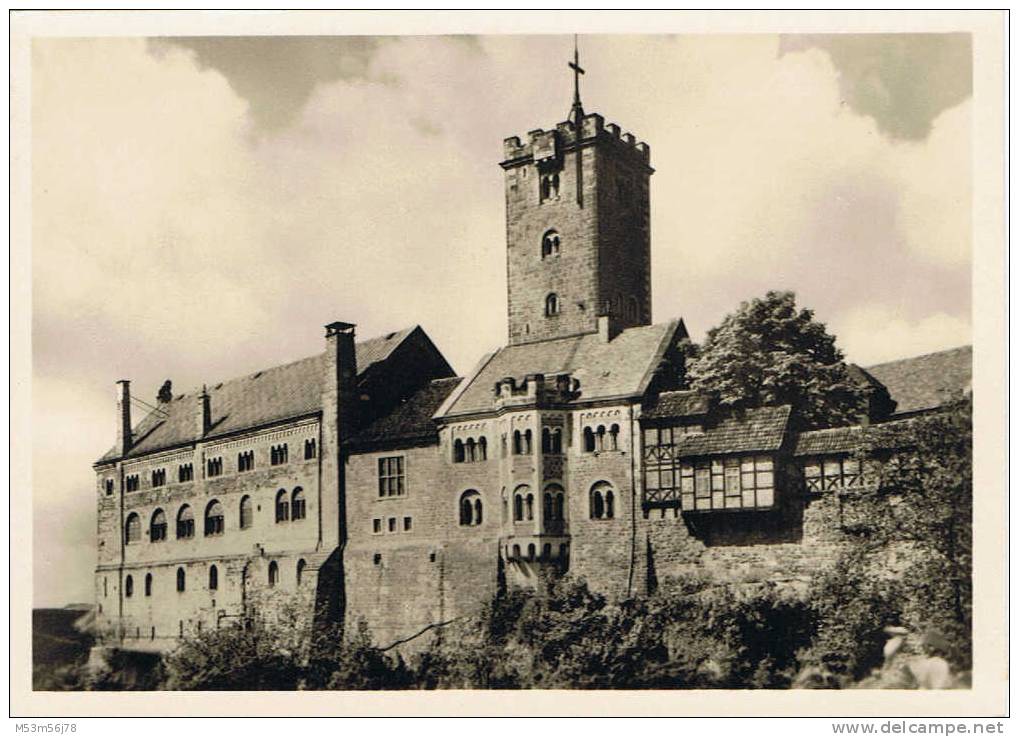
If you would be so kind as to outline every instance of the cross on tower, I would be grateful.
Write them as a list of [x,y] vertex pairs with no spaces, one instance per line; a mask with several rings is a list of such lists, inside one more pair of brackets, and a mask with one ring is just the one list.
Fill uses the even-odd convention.
[[567,65],[574,71],[574,98],[570,118],[578,128],[584,116],[584,114],[580,98],[579,87],[579,76],[585,73],[584,69],[579,66],[579,53],[577,43],[577,36],[575,33],[574,38],[574,60]]

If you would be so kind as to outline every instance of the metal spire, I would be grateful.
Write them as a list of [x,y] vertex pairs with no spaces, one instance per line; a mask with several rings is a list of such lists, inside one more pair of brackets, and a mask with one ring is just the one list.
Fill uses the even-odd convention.
[[579,54],[577,42],[577,35],[574,33],[574,60],[567,65],[574,71],[574,95],[572,107],[569,119],[577,126],[579,127],[584,116],[584,113],[580,98],[579,85],[579,77],[586,72],[579,64]]

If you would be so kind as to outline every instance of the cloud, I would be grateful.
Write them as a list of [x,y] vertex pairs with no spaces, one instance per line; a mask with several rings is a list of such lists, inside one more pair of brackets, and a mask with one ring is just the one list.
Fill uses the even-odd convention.
[[858,113],[873,118],[882,132],[897,140],[923,140],[929,135],[934,121],[944,111],[957,105],[972,95],[972,39],[969,33],[939,34],[849,34],[783,35],[779,49],[779,55],[815,48],[827,52],[838,71],[839,90],[843,102]]
[[850,311],[841,318],[835,326],[840,345],[849,361],[866,366],[910,356],[919,355],[969,344],[972,340],[972,325],[970,319],[940,312],[932,314],[915,321],[905,319],[895,311],[882,306],[864,306]]

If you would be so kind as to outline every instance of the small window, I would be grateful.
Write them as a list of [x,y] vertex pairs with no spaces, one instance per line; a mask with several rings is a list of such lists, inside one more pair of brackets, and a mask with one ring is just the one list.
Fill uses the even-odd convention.
[[179,592],[184,592],[186,589],[186,576],[185,572],[183,568],[178,568],[176,575],[176,590]]
[[610,519],[614,517],[614,493],[610,485],[605,482],[599,482],[592,487],[590,494],[590,515],[591,519]]
[[373,534],[382,534],[382,518],[374,518],[372,524]]
[[176,537],[179,539],[186,539],[194,536],[194,517],[190,506],[185,504],[180,509],[177,516],[176,531]]
[[241,498],[239,506],[239,529],[247,529],[251,527],[253,522],[253,515],[252,502],[250,496],[246,495]]
[[128,515],[125,527],[125,540],[126,544],[130,544],[139,542],[141,538],[141,521],[138,514],[133,512]]
[[224,511],[222,506],[217,500],[213,500],[206,506],[204,525],[204,532],[205,536],[212,536],[224,534]]
[[253,471],[255,464],[255,455],[253,450],[248,450],[238,454],[237,463],[238,472],[244,472]]
[[553,199],[558,198],[559,194],[560,178],[558,172],[554,173],[542,175],[539,182],[539,197],[541,202]]
[[397,520],[394,516],[387,519],[387,527],[389,533],[395,533],[397,530]]
[[620,429],[618,424],[612,424],[609,430],[609,450],[618,450],[618,438]]
[[545,315],[548,317],[556,316],[560,314],[560,301],[558,295],[554,293],[550,293],[545,300]]
[[542,259],[560,256],[560,236],[556,231],[552,230],[545,233],[542,239]]
[[304,446],[304,459],[308,460],[316,458],[317,454],[317,446],[315,438],[305,439]]
[[150,523],[150,542],[157,542],[165,540],[167,535],[167,521],[166,516],[162,509],[156,509],[153,514]]
[[487,439],[483,436],[479,438],[477,445],[477,461],[487,461]]
[[525,499],[525,503],[526,519],[529,521],[533,520],[534,516],[534,498],[533,494],[528,493]]
[[279,581],[279,568],[276,561],[271,561],[268,568],[268,585],[271,587],[275,587]]
[[523,434],[523,446],[522,451],[524,455],[532,455],[532,432],[530,429],[526,429]]
[[133,596],[133,578],[131,575],[127,575],[125,579],[124,589],[125,597],[129,598]]
[[275,503],[275,519],[277,523],[285,522],[290,519],[289,497],[285,489],[280,489],[277,493]]
[[463,463],[466,459],[466,454],[465,445],[461,439],[455,439],[453,446],[453,463]]
[[218,590],[218,570],[216,565],[211,565],[209,569],[209,581],[208,586],[209,590]]
[[412,528],[412,518],[408,516],[403,517],[403,532],[410,532]]
[[296,582],[299,587],[302,582],[303,578],[303,574],[306,567],[306,561],[302,558],[297,562],[296,569]]
[[223,471],[222,457],[216,457],[207,459],[206,473],[207,477],[212,478],[222,475]]
[[270,453],[270,464],[273,466],[282,465],[288,463],[288,445],[285,443],[277,445],[271,446]]
[[403,496],[405,492],[404,456],[394,456],[378,458],[378,481],[379,497]]
[[146,597],[150,597],[152,593],[152,586],[153,578],[151,573],[147,573],[145,577],[144,584],[144,594]]
[[475,490],[468,490],[461,495],[459,505],[459,522],[460,526],[479,526],[482,522],[482,501],[479,493]]
[[180,464],[178,468],[178,482],[188,482],[193,480],[193,465],[189,462],[184,464]]
[[105,492],[108,496],[113,494],[114,490],[114,479],[106,479],[104,483]]
[[585,427],[583,431],[583,444],[584,452],[594,452],[596,447],[594,433],[591,427]]
[[306,514],[305,498],[301,487],[296,487],[292,493],[291,510],[291,520],[300,520],[305,518]]
[[166,483],[166,473],[165,468],[153,469],[151,475],[151,486],[154,488],[163,487]]
[[126,491],[131,492],[138,491],[139,487],[139,477],[137,474],[133,474],[126,477]]

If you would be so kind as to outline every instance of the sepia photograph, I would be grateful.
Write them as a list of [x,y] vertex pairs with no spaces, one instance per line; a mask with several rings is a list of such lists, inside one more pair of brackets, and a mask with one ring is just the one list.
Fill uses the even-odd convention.
[[[81,713],[119,713],[119,692],[143,692],[170,713],[177,692],[462,692],[484,714],[484,692],[590,694],[655,697],[659,713],[726,711],[755,692],[795,691],[812,713],[848,713],[871,698],[927,699],[897,713],[921,717],[937,704],[973,716],[1006,713],[1004,282],[1002,92],[1001,13],[871,13],[868,27],[842,14],[647,14],[631,31],[618,13],[417,14],[174,12],[162,26],[145,13],[26,13],[12,47],[14,124],[12,186],[25,218],[12,231],[12,332],[24,327],[24,431],[13,421],[31,504],[12,518],[12,567],[26,616],[24,678],[34,711],[73,702]],[[243,714],[265,694],[215,706],[210,713]]]

